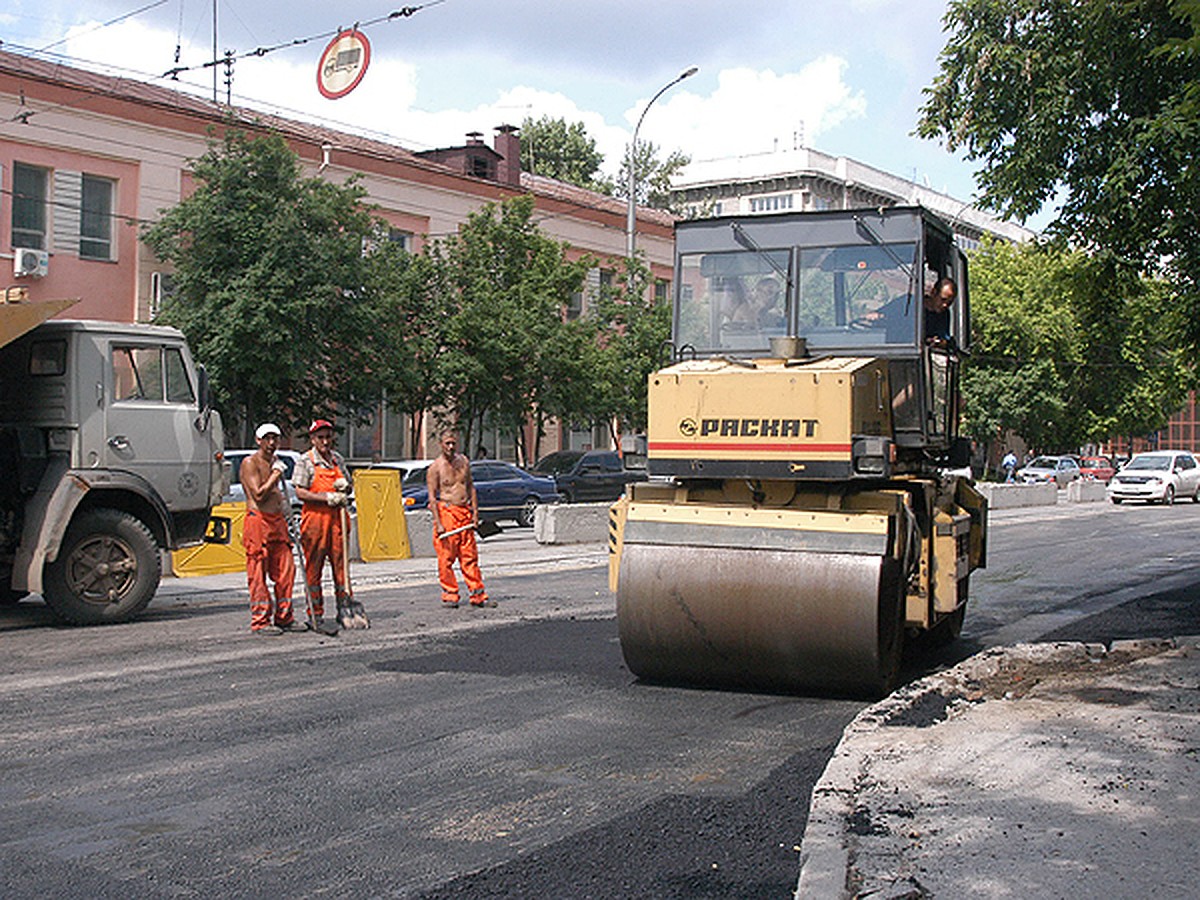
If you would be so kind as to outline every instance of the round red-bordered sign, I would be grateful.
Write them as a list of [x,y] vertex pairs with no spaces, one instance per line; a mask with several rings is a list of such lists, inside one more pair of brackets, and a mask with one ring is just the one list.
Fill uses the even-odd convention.
[[317,74],[317,85],[321,94],[328,99],[336,99],[346,95],[356,87],[363,78],[370,60],[370,45],[365,34],[351,29],[341,32],[332,39],[325,49],[320,59]]

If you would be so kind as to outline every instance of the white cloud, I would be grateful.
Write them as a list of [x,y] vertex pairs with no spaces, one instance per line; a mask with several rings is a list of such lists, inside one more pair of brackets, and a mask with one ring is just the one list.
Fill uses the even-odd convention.
[[[642,98],[624,112],[624,123],[608,122],[600,111],[584,109],[563,93],[528,86],[496,84],[495,101],[466,108],[420,109],[420,72],[416,65],[376,53],[362,82],[349,94],[337,100],[327,100],[316,91],[316,63],[320,48],[315,45],[309,53],[290,52],[237,60],[234,71],[234,101],[279,113],[328,123],[330,127],[385,135],[408,148],[417,150],[462,144],[467,131],[482,131],[489,140],[494,126],[545,116],[581,122],[606,158],[604,171],[615,176],[635,124],[650,96]],[[715,72],[716,87],[708,95],[691,89],[703,79],[688,79],[660,97],[645,118],[639,137],[659,145],[663,154],[679,149],[697,161],[791,147],[799,133],[812,146],[824,132],[846,121],[866,117],[866,97],[845,83],[846,59],[826,54],[792,73],[742,67]],[[175,36],[131,21],[97,31],[91,22],[74,27],[64,49],[74,57],[119,66],[129,63],[131,46],[143,49],[133,57],[156,74],[171,67]],[[207,96],[212,89],[209,69],[193,69],[181,77]],[[196,65],[212,55],[209,46],[183,45],[182,63]]]
[[[866,116],[866,101],[862,94],[851,90],[842,78],[847,62],[834,56],[824,56],[803,67],[799,72],[778,74],[770,70],[729,69],[719,72],[717,89],[707,97],[681,91],[647,116],[641,136],[669,150],[678,147],[697,161],[791,147],[795,136],[801,131],[806,142],[812,144],[820,134],[847,120]],[[626,118],[634,123],[642,107],[627,111]]]

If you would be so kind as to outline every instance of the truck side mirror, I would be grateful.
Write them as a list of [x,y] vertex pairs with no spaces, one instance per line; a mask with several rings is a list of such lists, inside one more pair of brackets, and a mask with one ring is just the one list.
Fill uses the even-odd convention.
[[198,381],[197,392],[198,405],[201,412],[208,410],[210,404],[208,376],[205,367],[201,364],[197,364],[197,379]]

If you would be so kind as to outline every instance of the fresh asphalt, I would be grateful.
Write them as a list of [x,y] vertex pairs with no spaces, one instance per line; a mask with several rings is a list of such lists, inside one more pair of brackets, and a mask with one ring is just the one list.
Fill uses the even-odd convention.
[[[630,686],[617,660],[602,545],[541,546],[514,532],[484,543],[486,568],[500,586],[500,609],[439,615],[432,559],[355,566],[356,585],[376,618],[376,629],[342,638],[347,653],[305,638],[278,637],[270,648],[230,633],[245,624],[243,575],[168,580],[146,621],[109,630],[46,630],[38,603],[22,603],[15,616],[0,615],[0,629],[27,628],[32,641],[8,642],[8,738],[56,695],[74,699],[44,732],[8,746],[9,771],[26,773],[8,786],[3,894],[28,897],[34,884],[128,897],[133,860],[146,865],[142,895],[164,895],[188,885],[247,896],[276,888],[292,894],[359,889],[393,894],[421,858],[400,842],[414,815],[448,823],[456,810],[502,810],[474,792],[484,786],[473,767],[492,766],[515,777],[511,798],[527,823],[539,822],[528,786],[539,782],[577,800],[568,814],[596,822],[562,840],[537,840],[508,861],[472,862],[460,852],[478,841],[463,818],[429,865],[452,880],[425,880],[426,896],[781,897],[794,886],[811,787],[858,704],[842,702],[846,717],[826,737],[806,713],[776,757],[736,791],[721,785],[731,761],[769,716],[778,726],[827,701]],[[991,568],[975,578],[966,632],[950,657],[915,653],[908,666],[912,677],[993,648],[1000,633],[1025,641],[1076,624],[1084,640],[1181,633],[1188,585],[1169,597],[1153,589],[1196,563],[1184,537],[1197,516],[1192,507],[1118,510],[1093,504],[1091,509],[1054,508],[1021,512],[1020,542],[1006,539],[1011,514],[996,515]],[[579,787],[624,773],[631,763],[592,754],[555,772],[509,767],[562,742],[556,734],[590,724],[561,706],[544,710],[546,731],[529,733],[500,724],[553,698],[573,679],[584,679],[624,699],[604,715],[643,708],[637,725],[609,729],[602,744],[638,746],[646,774],[660,779],[668,762],[690,778],[651,804],[634,802],[627,783],[621,806],[588,810]],[[448,784],[421,798],[423,746],[439,747],[441,725],[398,757],[414,767],[409,775],[383,765],[390,744],[411,729],[381,717],[389,673],[412,717],[425,715],[434,681],[462,683],[463,724],[447,735],[483,728],[488,740]],[[351,868],[341,875],[309,866],[305,857],[248,857],[242,880],[223,846],[249,812],[274,821],[261,836],[246,832],[247,850],[293,846],[292,835]],[[311,796],[310,764],[328,771],[308,733],[333,737],[373,722],[361,759],[323,776],[337,793]],[[383,814],[356,847],[332,817],[328,836],[301,830],[337,796]],[[887,734],[934,734],[942,711],[973,701],[980,689],[967,686],[965,699],[926,693],[904,715],[888,719]],[[314,681],[296,694],[303,707],[279,710],[245,696],[232,706],[220,692],[278,670],[270,680]],[[1082,586],[1098,562],[1083,556],[1115,523],[1133,543],[1159,552],[1119,558],[1111,549],[1096,557],[1121,569],[1108,579],[1126,585],[1118,590]],[[217,767],[224,756],[250,751],[256,740],[304,754],[281,770],[301,776],[273,787],[269,759],[255,760],[244,774]],[[958,896],[934,880],[907,881],[909,871],[869,867],[841,872],[890,891],[932,890],[939,896]],[[206,693],[156,717],[155,693],[174,701],[171,668],[186,665],[190,647],[195,681]],[[36,677],[12,653],[35,652],[43,662],[52,644],[86,664],[68,670],[42,664]],[[216,821],[215,800],[228,792],[205,775],[225,770],[242,785],[239,804]],[[848,819],[858,831],[898,833],[886,813],[870,809]],[[127,762],[104,762],[106,750],[144,731],[150,744]],[[110,696],[120,717],[105,725],[85,714]],[[329,700],[346,687],[371,692],[340,712]],[[400,634],[426,635],[429,653],[401,653]],[[53,839],[43,867],[30,869],[24,848],[43,846]],[[370,790],[355,781],[357,771],[388,773],[390,780]],[[734,741],[697,754],[719,725]],[[485,859],[520,835],[487,838]],[[19,812],[61,814],[54,827]],[[935,850],[944,826],[920,832]],[[313,698],[333,716],[318,727]],[[335,678],[328,668],[339,659],[352,667]],[[125,635],[130,649],[113,652],[111,639]],[[446,656],[441,637],[462,630]],[[486,713],[483,720],[465,718],[468,707]],[[97,883],[100,870],[123,877]],[[714,778],[711,791],[690,777]],[[192,726],[193,708],[208,724]],[[1016,684],[1042,683],[1025,673]]]

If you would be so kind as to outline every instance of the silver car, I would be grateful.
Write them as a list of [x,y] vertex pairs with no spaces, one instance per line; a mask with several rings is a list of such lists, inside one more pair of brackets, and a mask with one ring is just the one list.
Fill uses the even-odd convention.
[[1037,456],[1016,472],[1016,481],[1023,483],[1035,483],[1054,482],[1058,488],[1062,488],[1071,482],[1083,477],[1077,461],[1071,456]]
[[1114,504],[1119,504],[1125,500],[1140,500],[1171,505],[1176,498],[1190,497],[1193,502],[1200,502],[1200,466],[1190,452],[1166,450],[1141,453],[1135,455],[1111,480],[1107,489],[1108,496]]

